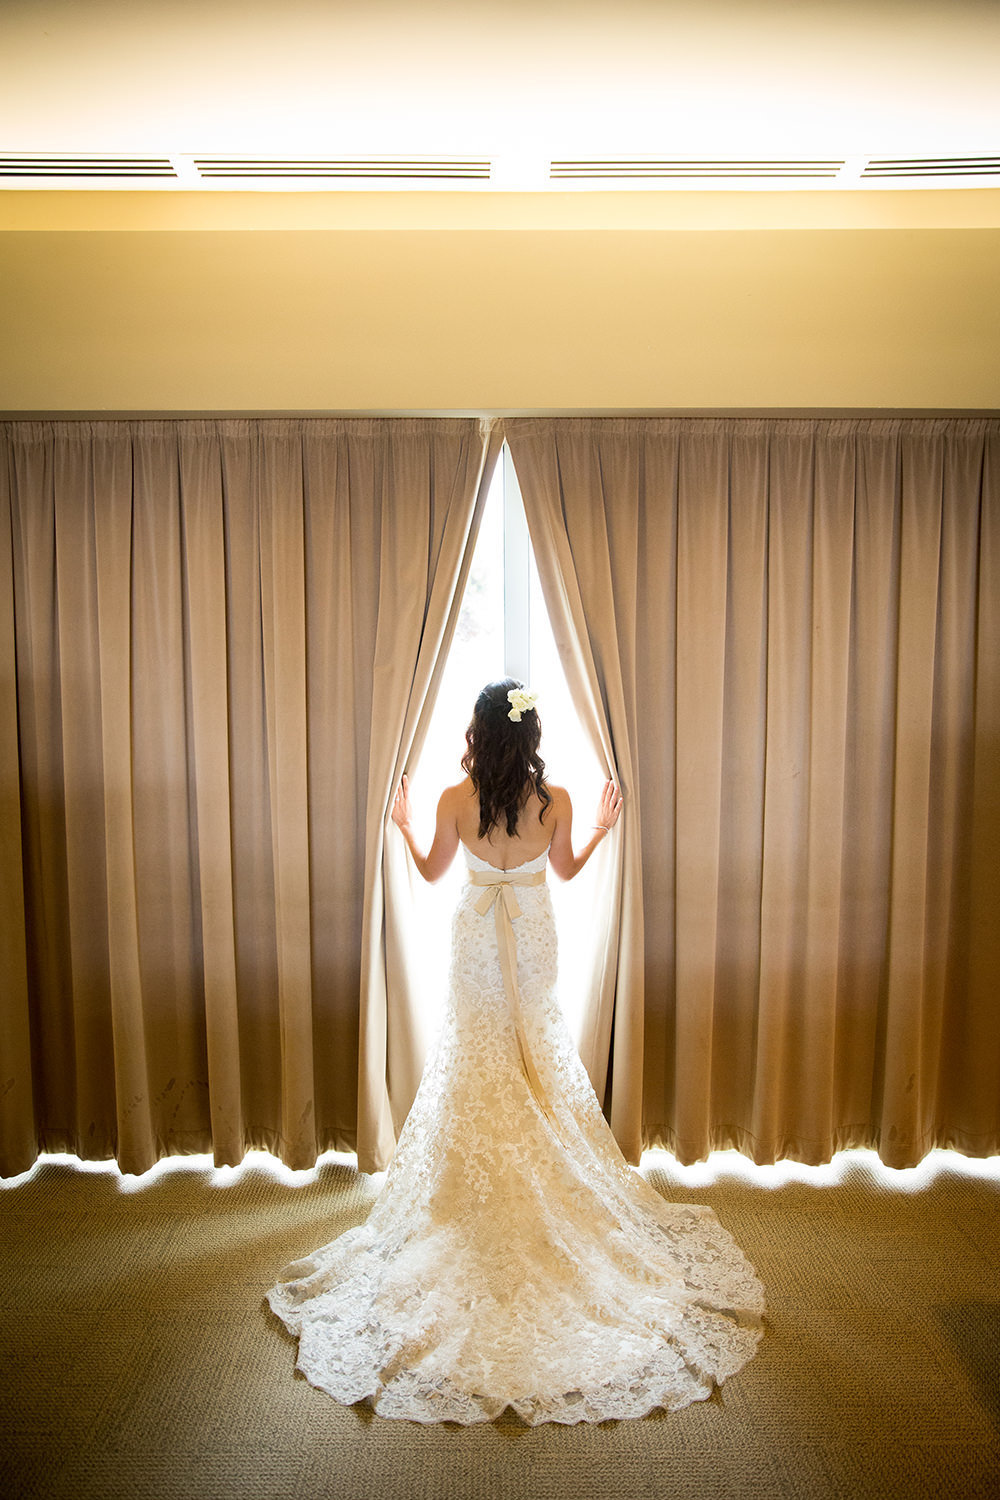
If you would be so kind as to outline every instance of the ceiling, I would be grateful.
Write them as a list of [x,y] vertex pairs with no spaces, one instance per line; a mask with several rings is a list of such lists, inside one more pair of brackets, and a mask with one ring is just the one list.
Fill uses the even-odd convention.
[[0,0],[0,185],[9,188],[375,190],[579,192],[585,191],[1000,187],[1000,0],[657,0],[435,0],[428,4],[381,0],[67,0]]

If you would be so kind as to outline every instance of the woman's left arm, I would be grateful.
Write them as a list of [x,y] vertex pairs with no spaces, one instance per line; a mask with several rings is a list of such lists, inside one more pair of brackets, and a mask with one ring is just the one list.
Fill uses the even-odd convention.
[[572,805],[568,794],[563,788],[552,788],[556,806],[556,824],[549,850],[549,862],[554,872],[564,880],[571,880],[581,871],[598,845],[610,832],[616,824],[621,812],[622,794],[613,781],[607,780],[600,798],[596,820],[590,837],[579,853],[574,853],[572,842]]
[[394,798],[391,816],[405,839],[419,874],[430,883],[436,883],[451,865],[458,847],[459,839],[454,800],[455,788],[448,788],[442,794],[438,803],[435,833],[430,849],[424,854],[417,843],[412,826],[412,811],[409,798],[408,777],[403,775]]

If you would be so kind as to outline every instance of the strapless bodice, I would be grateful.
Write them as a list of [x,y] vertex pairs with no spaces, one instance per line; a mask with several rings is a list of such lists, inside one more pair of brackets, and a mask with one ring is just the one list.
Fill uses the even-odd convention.
[[468,869],[476,871],[493,871],[499,875],[524,874],[530,874],[545,869],[548,855],[547,849],[542,854],[531,860],[503,870],[497,866],[475,855],[463,842],[462,847]]

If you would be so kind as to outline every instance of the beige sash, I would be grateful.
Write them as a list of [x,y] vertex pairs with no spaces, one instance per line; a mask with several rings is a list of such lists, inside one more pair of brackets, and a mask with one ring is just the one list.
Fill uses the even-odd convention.
[[552,1124],[556,1126],[555,1116],[530,1055],[524,1030],[523,1017],[517,979],[517,950],[513,922],[522,915],[513,886],[535,886],[545,883],[545,869],[534,872],[520,873],[479,870],[469,871],[471,885],[485,888],[475,904],[475,911],[484,916],[494,907],[498,950],[503,980],[516,1036],[522,1068],[530,1088],[539,1105]]

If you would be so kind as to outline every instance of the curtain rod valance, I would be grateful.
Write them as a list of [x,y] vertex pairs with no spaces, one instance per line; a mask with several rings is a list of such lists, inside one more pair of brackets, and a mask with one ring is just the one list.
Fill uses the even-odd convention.
[[234,440],[251,438],[256,435],[272,438],[350,438],[383,441],[388,437],[458,437],[476,431],[485,436],[495,427],[494,419],[474,417],[435,418],[429,417],[360,417],[338,418],[279,417],[255,418],[241,417],[113,418],[20,419],[0,422],[0,434],[13,441],[45,442],[57,439],[84,442],[95,438],[158,437],[220,437]]
[[581,434],[590,431],[603,438],[636,436],[644,439],[692,436],[789,437],[810,437],[840,439],[854,435],[865,437],[892,437],[981,436],[1000,433],[1000,417],[770,417],[627,417],[507,418],[503,428],[526,434],[540,434],[551,431]]
[[795,417],[726,415],[681,417],[609,416],[442,417],[349,417],[101,418],[18,419],[0,422],[0,435],[15,444],[37,445],[57,440],[78,444],[97,440],[218,438],[237,442],[263,438],[310,441],[343,438],[381,442],[397,437],[426,436],[449,439],[476,429],[483,438],[492,432],[497,440],[513,431],[526,436],[548,433],[591,434],[596,439],[650,439],[718,438],[841,441],[845,439],[983,438],[1000,435],[1000,416],[837,416]]

